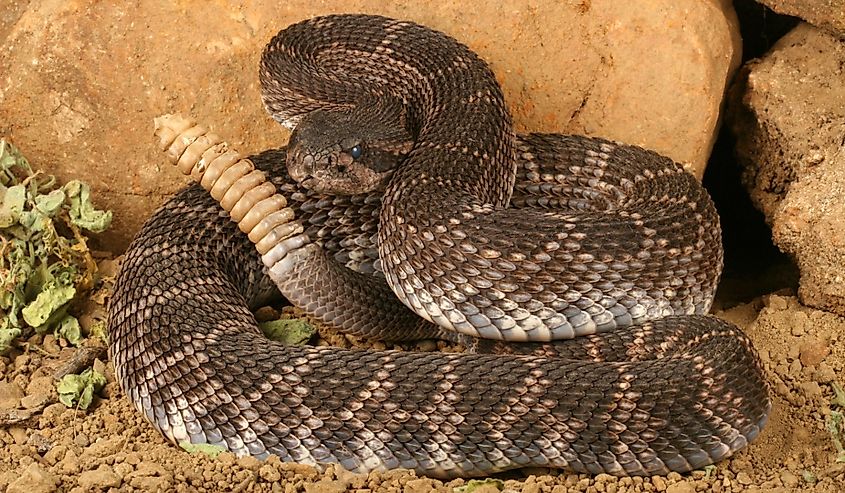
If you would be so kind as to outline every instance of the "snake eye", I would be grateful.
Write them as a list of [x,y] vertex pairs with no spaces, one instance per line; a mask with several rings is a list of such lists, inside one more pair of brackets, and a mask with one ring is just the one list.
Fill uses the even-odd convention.
[[357,159],[360,158],[363,153],[363,149],[361,145],[357,144],[350,149],[349,153],[353,159]]

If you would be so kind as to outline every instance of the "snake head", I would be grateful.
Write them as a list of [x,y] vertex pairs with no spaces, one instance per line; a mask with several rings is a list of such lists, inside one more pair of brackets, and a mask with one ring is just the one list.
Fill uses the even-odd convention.
[[383,188],[400,161],[411,149],[413,141],[402,123],[394,118],[385,118],[385,111],[359,111],[354,110],[316,110],[304,116],[293,131],[288,145],[286,165],[290,176],[305,187],[319,193],[342,195],[366,193]]

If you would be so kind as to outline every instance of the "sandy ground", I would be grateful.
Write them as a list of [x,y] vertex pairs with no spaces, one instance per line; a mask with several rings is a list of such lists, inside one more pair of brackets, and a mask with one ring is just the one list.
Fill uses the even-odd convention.
[[[453,491],[466,482],[461,479],[445,483],[402,470],[360,476],[332,468],[322,473],[308,466],[284,464],[273,458],[265,462],[224,453],[214,459],[201,454],[190,454],[164,441],[130,404],[116,384],[109,364],[94,363],[106,371],[109,382],[88,412],[69,408],[58,402],[51,374],[79,351],[49,336],[35,336],[0,360],[0,373],[11,383],[0,389],[0,408],[12,393],[19,404],[17,413],[0,413],[2,421],[33,415],[15,425],[0,427],[0,490],[25,492],[52,491],[52,485],[68,491],[93,491],[115,488],[122,491],[303,491],[310,492],[375,491]],[[758,491],[792,491],[841,492],[845,486],[845,463],[836,462],[837,452],[827,425],[832,410],[845,411],[834,404],[833,385],[845,372],[845,318],[801,306],[790,290],[786,289],[716,313],[746,329],[761,354],[770,377],[775,408],[760,438],[745,451],[709,471],[697,471],[685,476],[619,479],[604,475],[593,477],[543,469],[500,474],[501,483],[484,485],[475,492],[513,491],[562,493],[568,491],[607,492],[667,491],[672,493]],[[104,317],[107,282],[81,307],[89,321]],[[320,342],[346,346],[362,344],[337,334],[323,333]],[[101,262],[106,279],[115,272],[116,262],[107,259]],[[433,343],[405,349],[434,349]],[[724,298],[717,304],[730,305]]]
[[[52,373],[79,352],[50,336],[34,336],[0,359],[0,423],[0,476],[0,491],[16,492],[117,490],[122,491],[292,491],[319,492],[366,491],[454,491],[466,481],[443,482],[419,477],[408,471],[355,475],[332,468],[322,473],[308,467],[222,454],[215,459],[199,454],[190,454],[167,442],[135,411],[117,386],[107,361],[95,363],[106,372],[109,382],[88,411],[70,409],[58,402]],[[603,475],[593,477],[546,470],[521,471],[500,476],[502,483],[485,485],[474,492],[510,491],[563,493],[567,491],[614,492],[667,491],[671,493],[759,491],[812,491],[830,493],[845,491],[845,463],[835,461],[838,454],[828,424],[832,412],[845,412],[845,408],[834,405],[834,382],[845,383],[845,319],[801,306],[790,288],[737,305],[748,285],[772,285],[767,279],[746,279],[738,289],[723,289],[717,313],[747,330],[763,358],[770,378],[774,406],[770,420],[759,439],[738,456],[711,469],[682,476],[618,479]],[[215,118],[227,122],[227,135],[237,135],[259,147],[267,143],[264,136],[272,128],[266,118],[247,118],[237,104],[218,104],[227,91],[207,90],[198,96],[181,87],[149,88],[136,81],[138,95],[149,91],[151,108],[190,107],[192,98],[199,97],[197,107],[216,112],[219,107],[237,108]],[[17,133],[21,145],[34,140],[22,128],[34,134],[53,135],[56,130],[42,124],[42,119],[33,113],[32,121],[0,122],[0,133]],[[184,57],[151,52],[119,58],[143,66],[180,70]],[[105,282],[81,307],[83,326],[104,317],[109,284]],[[123,140],[92,139],[96,153],[106,152],[96,146],[126,148],[138,146],[137,133],[124,132]],[[243,85],[233,98],[248,102],[249,115],[259,114],[254,81]],[[30,2],[10,2],[14,8],[0,12],[0,39],[6,34],[4,30]],[[54,146],[34,147],[30,149],[42,164],[65,159]],[[133,114],[135,101],[116,92],[109,102],[119,113]],[[223,79],[228,73],[245,71],[242,66],[223,63],[205,73],[210,80]],[[158,156],[153,144],[143,144],[149,150],[121,164],[132,167]],[[357,343],[335,334],[322,334],[326,342],[347,346]],[[101,264],[104,278],[114,275],[116,263],[106,258]],[[123,118],[89,118],[103,127],[122,123]],[[54,79],[47,79],[57,87],[69,87],[59,66]],[[178,185],[165,185],[151,200],[160,201]],[[104,78],[119,78],[121,70],[102,69]],[[135,227],[143,218],[125,218],[125,227]],[[58,92],[56,107],[80,109],[63,101]],[[103,243],[98,247],[118,251],[125,245]],[[145,24],[139,23],[133,36],[146,35]],[[75,41],[69,38],[56,47],[73,46]],[[241,150],[256,150],[234,141]],[[197,114],[203,122],[211,114]],[[433,349],[433,344],[422,344],[422,349]],[[116,177],[126,171],[114,168]],[[186,30],[184,37],[195,36]]]

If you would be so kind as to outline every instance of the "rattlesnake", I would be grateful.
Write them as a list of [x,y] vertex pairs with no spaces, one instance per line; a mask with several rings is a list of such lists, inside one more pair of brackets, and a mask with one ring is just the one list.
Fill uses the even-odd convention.
[[[593,137],[534,134],[515,137],[499,86],[487,65],[453,38],[416,24],[374,16],[324,16],[292,25],[278,34],[265,49],[260,72],[265,105],[274,118],[295,129],[287,150],[271,150],[241,162],[198,127],[172,130],[166,144],[176,139],[172,159],[226,205],[223,209],[198,185],[175,196],[145,224],[126,254],[110,306],[111,353],[119,382],[137,408],[171,441],[219,444],[232,452],[318,465],[333,462],[355,471],[408,467],[434,477],[475,476],[526,466],[550,466],[591,473],[656,474],[700,468],[735,453],[758,435],[771,408],[763,372],[749,339],[729,323],[707,316],[723,264],[718,216],[705,190],[675,162],[646,150]],[[322,322],[355,334],[397,340],[443,335],[496,354],[344,350],[330,347],[286,346],[262,338],[250,311],[274,293],[270,277],[288,299]],[[268,269],[228,212],[258,246]],[[492,337],[499,342],[480,342],[475,336]]]

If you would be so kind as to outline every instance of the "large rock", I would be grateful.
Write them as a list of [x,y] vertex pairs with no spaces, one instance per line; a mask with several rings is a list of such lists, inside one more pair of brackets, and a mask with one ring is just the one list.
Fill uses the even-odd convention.
[[762,210],[771,226],[775,243],[797,260],[801,274],[799,294],[804,304],[845,315],[845,136],[845,43],[808,24],[801,24],[778,42],[766,56],[745,66],[732,92],[729,115],[731,127],[737,139],[737,150],[744,167],[743,180],[756,206]]
[[783,14],[798,17],[839,37],[845,37],[845,0],[755,0],[765,5],[774,11]]
[[607,137],[655,149],[689,166],[700,178],[715,135],[725,86],[738,62],[740,43],[736,18],[729,0],[645,0],[637,2],[602,0],[575,2],[512,0],[468,3],[456,0],[431,4],[403,0],[387,4],[378,0],[328,1],[323,2],[260,0],[248,3],[189,0],[174,3],[143,0],[128,7],[120,2],[15,2],[0,14],[0,67],[0,135],[9,136],[38,165],[66,180],[75,177],[91,182],[99,205],[115,209],[114,228],[102,236],[100,245],[119,252],[153,209],[187,181],[174,170],[166,167],[152,140],[152,117],[169,112],[188,113],[206,123],[244,152],[284,143],[285,136],[265,114],[258,95],[257,66],[261,48],[278,29],[309,16],[340,11],[377,13],[414,20],[454,35],[488,59],[504,88],[519,130],[576,132]]

